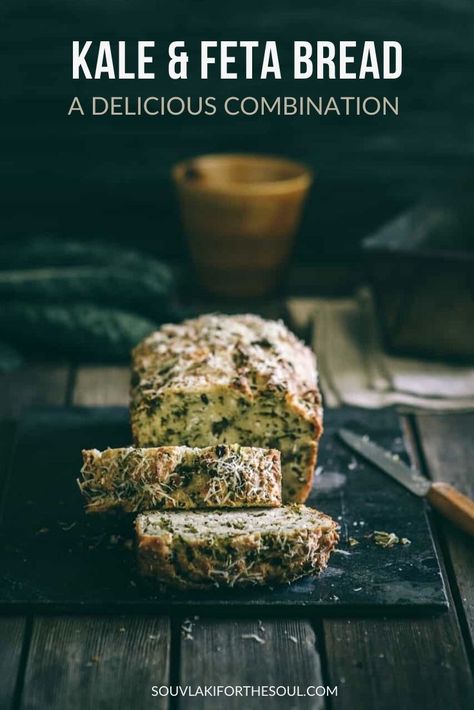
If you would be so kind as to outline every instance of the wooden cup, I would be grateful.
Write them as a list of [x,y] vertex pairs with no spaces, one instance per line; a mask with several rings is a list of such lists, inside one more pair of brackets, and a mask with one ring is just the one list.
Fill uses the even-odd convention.
[[202,156],[177,164],[172,172],[179,196],[183,225],[188,238],[191,254],[201,283],[210,292],[227,297],[257,297],[265,295],[274,289],[290,252],[295,234],[300,222],[303,204],[312,180],[312,172],[303,165],[287,159],[260,155],[222,154]]

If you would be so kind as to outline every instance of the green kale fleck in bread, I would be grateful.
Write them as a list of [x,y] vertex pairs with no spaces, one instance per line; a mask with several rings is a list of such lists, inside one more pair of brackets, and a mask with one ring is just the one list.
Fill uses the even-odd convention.
[[281,478],[280,455],[279,451],[220,444],[215,446],[203,448],[192,448],[184,446],[167,446],[151,448],[127,448],[107,449],[101,452],[95,449],[83,451],[82,480],[78,482],[86,501],[86,512],[103,512],[116,509],[127,513],[147,510],[180,508],[184,509],[259,506],[279,506],[281,501]]
[[338,540],[337,525],[329,516],[302,505],[292,505],[278,508],[244,510],[151,512],[140,514],[136,521],[136,529],[139,569],[142,575],[167,586],[182,589],[204,589],[212,587],[238,587],[289,582],[322,569],[326,566],[330,554]]

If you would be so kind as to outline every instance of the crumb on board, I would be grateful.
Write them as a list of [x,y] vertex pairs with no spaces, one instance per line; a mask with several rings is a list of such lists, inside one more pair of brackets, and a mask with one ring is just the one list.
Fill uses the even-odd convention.
[[390,548],[398,544],[405,545],[411,544],[411,540],[405,537],[399,537],[396,533],[383,531],[374,530],[372,534],[368,536],[372,538],[375,544],[381,546],[385,548]]
[[181,634],[183,639],[186,640],[194,640],[194,638],[192,634],[193,628],[193,623],[190,619],[186,619],[182,622],[181,627]]
[[251,633],[249,634],[242,634],[241,637],[243,639],[250,639],[255,641],[260,644],[266,644],[265,639],[259,636],[255,633]]
[[72,521],[74,522],[69,523],[62,521],[58,521],[58,525],[60,526],[63,531],[67,532],[76,527],[77,523],[77,521]]
[[352,537],[349,537],[348,540],[348,544],[352,547],[356,546],[360,543],[359,542],[356,538]]
[[394,532],[390,532],[380,531],[374,530],[373,537],[375,544],[381,546],[385,548],[389,548],[399,543],[399,538]]

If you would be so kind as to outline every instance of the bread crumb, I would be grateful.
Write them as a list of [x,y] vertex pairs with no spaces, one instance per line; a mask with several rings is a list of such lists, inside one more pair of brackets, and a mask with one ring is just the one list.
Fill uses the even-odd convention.
[[243,639],[251,639],[261,644],[265,644],[266,642],[264,639],[257,635],[258,634],[252,633],[254,634],[242,634],[241,637]]
[[191,620],[190,619],[186,619],[182,622],[181,627],[181,634],[184,640],[194,640],[194,638],[192,634],[193,628],[193,624]]
[[400,540],[396,534],[392,532],[390,533],[384,531],[380,531],[374,530],[373,537],[375,544],[381,546],[385,548],[389,548],[399,543]]

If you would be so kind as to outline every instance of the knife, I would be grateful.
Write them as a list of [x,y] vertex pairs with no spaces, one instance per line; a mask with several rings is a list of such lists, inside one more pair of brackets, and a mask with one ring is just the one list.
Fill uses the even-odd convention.
[[457,526],[469,534],[474,536],[474,501],[447,483],[430,481],[387,451],[370,441],[368,437],[361,437],[346,429],[342,429],[337,432],[341,440],[351,449],[370,462],[412,493],[420,497],[425,497],[434,509]]

